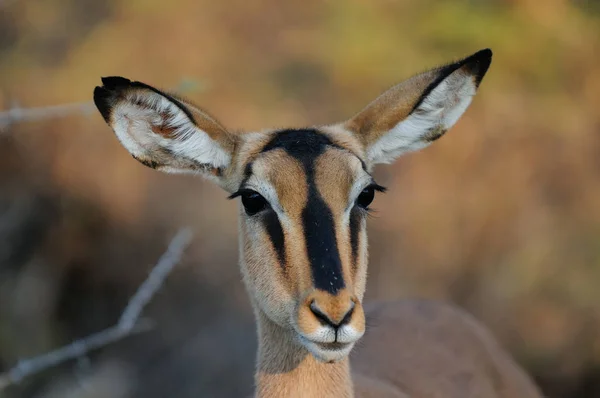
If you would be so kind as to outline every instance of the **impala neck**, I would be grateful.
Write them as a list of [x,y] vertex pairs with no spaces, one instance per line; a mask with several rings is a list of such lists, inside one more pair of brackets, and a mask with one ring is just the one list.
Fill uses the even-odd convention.
[[318,397],[353,397],[353,390],[348,357],[336,363],[325,363],[317,361],[306,349],[297,342],[293,332],[283,328],[269,320],[260,309],[256,309],[259,344],[257,367],[255,378],[256,386],[256,398],[262,398],[301,397],[305,398]]

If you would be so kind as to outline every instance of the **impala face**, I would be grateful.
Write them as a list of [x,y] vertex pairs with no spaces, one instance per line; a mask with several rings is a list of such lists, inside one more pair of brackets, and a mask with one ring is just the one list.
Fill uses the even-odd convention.
[[241,197],[242,208],[241,237],[243,246],[242,269],[246,283],[256,304],[272,320],[281,326],[295,329],[300,342],[318,358],[329,361],[341,358],[349,352],[353,345],[364,333],[365,321],[361,303],[365,288],[366,266],[366,247],[365,218],[376,191],[383,190],[368,172],[359,143],[346,133],[331,128],[275,131],[248,139],[245,144],[253,155],[240,159],[244,172],[243,177],[232,197]]
[[280,327],[292,331],[297,341],[318,359],[329,362],[345,358],[366,329],[362,301],[366,284],[367,258],[366,217],[376,192],[385,190],[373,178],[371,171],[375,164],[391,162],[403,153],[423,148],[443,135],[458,119],[468,106],[491,61],[491,51],[483,50],[465,59],[418,75],[390,89],[348,121],[333,125],[242,134],[232,134],[200,109],[144,84],[119,77],[103,78],[103,86],[95,88],[94,99],[100,112],[126,149],[144,165],[164,171],[200,174],[216,182],[240,202],[241,267],[245,283],[255,310]]

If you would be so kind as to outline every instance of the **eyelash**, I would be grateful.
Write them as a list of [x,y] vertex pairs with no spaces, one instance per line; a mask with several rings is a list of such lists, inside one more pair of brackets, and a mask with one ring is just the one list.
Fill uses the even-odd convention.
[[240,189],[229,196],[226,198],[230,200],[239,197],[244,194],[248,194],[255,193],[256,191],[249,189],[244,188],[240,188]]
[[386,193],[387,189],[387,187],[382,186],[374,182],[367,187],[372,187],[375,191],[383,193]]
[[375,192],[384,192],[385,188],[373,182],[373,183],[362,189],[360,193],[355,200],[352,206],[360,211],[368,213],[372,210],[370,206],[375,198]]

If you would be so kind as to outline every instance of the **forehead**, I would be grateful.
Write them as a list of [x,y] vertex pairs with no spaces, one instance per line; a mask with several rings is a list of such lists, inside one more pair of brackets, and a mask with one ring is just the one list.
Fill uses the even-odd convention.
[[314,129],[304,129],[300,130],[285,130],[272,132],[257,145],[254,156],[250,157],[246,163],[244,181],[251,183],[263,180],[276,189],[278,196],[297,195],[296,200],[302,202],[303,192],[308,194],[312,184],[322,195],[329,196],[327,192],[340,194],[346,197],[354,183],[358,180],[364,178],[370,178],[356,145],[345,137]]
[[343,152],[354,157],[362,163],[361,154],[358,147],[350,135],[342,131],[309,129],[288,129],[270,133],[266,142],[260,149],[260,154],[265,154],[274,150],[281,149],[296,160],[302,163],[304,167],[309,167],[314,160],[332,149]]

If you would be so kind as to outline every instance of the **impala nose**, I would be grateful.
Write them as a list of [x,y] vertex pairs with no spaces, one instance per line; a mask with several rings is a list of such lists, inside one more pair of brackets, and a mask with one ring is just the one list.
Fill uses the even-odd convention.
[[363,336],[365,329],[365,322],[364,311],[360,301],[357,297],[347,290],[342,291],[335,295],[319,290],[315,290],[305,297],[298,309],[294,326],[299,335],[301,343],[313,354],[319,359],[325,360],[338,359],[348,354],[356,342]]
[[312,313],[319,321],[323,325],[329,326],[336,330],[342,326],[350,323],[356,305],[355,301],[349,298],[346,300],[342,300],[332,304],[331,302],[327,303],[320,303],[318,299],[315,298],[310,301],[309,307]]

